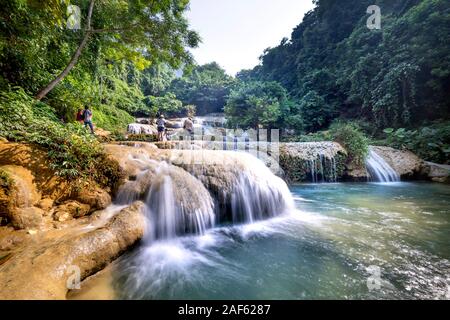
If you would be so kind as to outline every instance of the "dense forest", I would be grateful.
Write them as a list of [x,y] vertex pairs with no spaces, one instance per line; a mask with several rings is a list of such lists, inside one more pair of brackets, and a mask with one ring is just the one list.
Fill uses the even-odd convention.
[[[290,39],[283,39],[279,46],[267,49],[261,57],[261,64],[253,69],[240,72],[237,76],[248,87],[267,86],[267,82],[274,82],[271,86],[281,85],[286,90],[285,94],[274,94],[270,97],[279,104],[279,108],[271,107],[270,117],[266,112],[261,122],[270,122],[305,133],[325,130],[334,122],[351,120],[369,135],[378,138],[385,138],[387,142],[397,147],[406,147],[418,152],[421,156],[448,163],[449,153],[450,130],[448,122],[450,115],[450,48],[448,44],[450,33],[450,3],[445,0],[336,1],[330,0],[320,0],[315,2],[316,8],[305,16],[304,21],[295,28]],[[252,89],[242,89],[232,93],[227,110],[238,119],[252,107],[244,104],[236,103],[235,96],[248,94],[253,97]],[[366,24],[369,15],[365,14],[368,6],[375,3],[382,9],[381,30],[369,30]],[[250,102],[253,107],[258,103]]]
[[[450,3],[446,0],[365,0],[353,1],[316,0],[315,7],[293,31],[290,39],[283,39],[280,44],[263,52],[260,65],[251,70],[243,70],[232,78],[215,62],[204,65],[197,65],[188,49],[199,46],[201,36],[190,29],[185,14],[189,7],[189,0],[137,1],[106,1],[12,0],[2,3],[0,10],[0,136],[14,141],[32,141],[57,152],[52,153],[57,167],[65,174],[76,176],[86,166],[96,165],[73,160],[85,149],[74,151],[74,133],[83,141],[94,141],[75,122],[75,114],[86,105],[93,109],[95,126],[118,134],[137,116],[154,117],[161,112],[169,116],[179,116],[195,112],[199,115],[225,111],[229,127],[250,128],[281,128],[285,140],[305,141],[336,138],[344,126],[349,135],[362,134],[365,139],[415,151],[423,158],[448,164],[450,152],[450,48],[447,43],[450,35]],[[366,24],[368,18],[367,7],[374,4],[382,8],[381,30],[369,30]],[[81,28],[70,28],[67,10],[70,3],[80,6]],[[95,158],[95,147],[87,159]]]

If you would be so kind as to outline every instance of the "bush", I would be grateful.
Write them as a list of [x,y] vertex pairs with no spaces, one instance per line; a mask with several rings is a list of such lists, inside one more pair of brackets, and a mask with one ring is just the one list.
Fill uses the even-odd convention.
[[109,131],[118,131],[127,127],[128,124],[133,123],[135,119],[125,111],[114,107],[103,105],[94,106],[92,107],[93,115],[93,121],[95,125]]
[[450,122],[443,122],[420,128],[416,130],[407,130],[403,128],[395,130],[391,128],[385,129],[386,139],[382,142],[389,146],[400,149],[407,149],[415,153],[424,160],[435,162],[437,163],[450,164]]
[[333,139],[335,141],[339,143],[347,150],[349,158],[349,162],[357,166],[363,166],[367,156],[369,148],[369,140],[361,130],[358,125],[352,122],[341,122],[339,121],[334,123],[330,126],[329,133]]

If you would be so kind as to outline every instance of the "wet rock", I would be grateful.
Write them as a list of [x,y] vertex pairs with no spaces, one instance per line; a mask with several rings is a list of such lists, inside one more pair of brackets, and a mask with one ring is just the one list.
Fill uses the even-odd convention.
[[[50,198],[55,200],[66,199],[72,191],[69,183],[55,173],[49,166],[49,162],[46,151],[27,144],[13,143],[0,143],[0,166],[9,166],[14,172],[17,167],[21,167],[25,169],[19,169],[19,174],[24,177],[25,183],[29,185],[30,179],[27,173],[23,174],[24,170],[28,170],[28,173],[32,173],[32,183],[42,196],[44,198]],[[32,194],[29,199],[33,200],[36,194]]]
[[422,174],[427,177],[431,180],[435,182],[444,183],[450,183],[450,165],[446,165],[438,164],[430,162],[425,162],[424,166],[422,169]]
[[50,198],[44,198],[38,202],[37,207],[38,207],[46,212],[50,211],[53,206],[54,202],[54,200]]
[[15,190],[12,196],[13,196],[11,206],[18,208],[22,208],[29,207],[34,205],[40,200],[41,196],[37,189],[36,185],[34,182],[34,177],[31,171],[23,167],[14,165],[8,165],[0,167],[0,168],[8,174],[14,186]]
[[67,229],[64,237],[59,232],[57,237],[28,245],[23,250],[13,255],[7,262],[0,266],[0,299],[65,299],[73,279],[76,272],[80,271],[80,281],[102,269],[143,237],[145,229],[145,219],[142,213],[143,204],[138,202],[121,211],[104,225],[93,230],[85,232],[74,232]]
[[344,175],[344,179],[347,180],[357,182],[367,182],[370,177],[369,173],[365,167],[361,168],[350,166],[347,167],[347,168]]
[[74,196],[74,199],[81,203],[89,205],[91,213],[93,211],[100,210],[104,209],[111,204],[112,200],[108,192],[98,187],[88,187],[81,190],[78,190]]
[[284,170],[287,180],[294,182],[312,181],[312,168],[314,169],[315,175],[323,173],[324,176],[317,176],[318,179],[329,181],[340,180],[344,174],[345,164],[347,160],[347,152],[341,145],[335,142],[308,142],[304,143],[280,143],[280,165]]
[[77,201],[69,200],[60,205],[54,209],[54,219],[57,221],[66,221],[73,218],[79,218],[84,216],[90,213],[91,207],[87,204],[82,204]]
[[16,208],[10,212],[11,224],[17,229],[27,229],[40,228],[43,222],[43,218],[44,212],[43,210],[36,207],[30,207],[26,208]]
[[375,146],[371,146],[371,149],[377,153],[381,157],[399,174],[402,179],[416,179],[421,177],[421,174],[424,163],[418,156],[411,152],[407,150],[399,150],[389,147]]
[[157,127],[153,125],[148,124],[134,123],[128,125],[127,131],[129,134],[142,135],[142,134],[149,135],[157,134]]

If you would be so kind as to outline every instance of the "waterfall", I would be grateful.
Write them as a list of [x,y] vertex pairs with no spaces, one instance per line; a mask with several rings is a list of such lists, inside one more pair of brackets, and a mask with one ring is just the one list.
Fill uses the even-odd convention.
[[249,223],[269,217],[274,217],[293,207],[291,194],[286,184],[283,180],[276,176],[266,167],[262,161],[248,154],[238,153],[242,156],[244,161],[253,164],[240,173],[236,179],[231,195],[231,214],[233,223],[245,222]]
[[310,175],[312,183],[321,183],[330,182],[332,183],[337,182],[338,175],[337,172],[336,160],[334,156],[328,155],[319,154],[316,158],[310,159],[306,161],[307,170]]
[[163,161],[159,162],[149,159],[145,153],[138,156],[129,156],[128,160],[136,166],[138,173],[134,179],[128,181],[120,187],[116,199],[116,204],[129,204],[141,199],[145,204],[145,213],[148,219],[148,228],[146,238],[149,242],[158,239],[167,239],[186,234],[202,234],[205,230],[215,225],[214,203],[209,193],[204,187],[201,182],[180,168],[171,165]]
[[[156,174],[153,178],[145,202],[147,206],[150,223],[150,240],[159,239],[168,239],[188,233],[203,234],[205,230],[214,226],[215,218],[212,199],[207,191],[202,192],[199,185],[193,187],[184,177],[180,181],[174,177],[174,173],[182,169],[172,167],[168,164],[164,162],[158,168]],[[193,192],[201,194],[201,197],[195,197],[187,192],[181,188],[191,188],[194,187]],[[194,200],[196,203],[197,207],[191,209],[190,204]],[[183,181],[187,184],[180,186],[176,184]]]
[[191,164],[191,158],[196,156],[197,151],[179,150],[172,150],[172,163],[182,167],[200,180],[213,195],[217,201],[216,215],[220,222],[248,223],[280,215],[293,208],[293,199],[286,183],[280,178],[274,175],[261,160],[251,154],[243,152],[201,150],[201,162],[197,164]]
[[171,150],[162,154],[140,145],[133,146],[115,145],[112,150],[127,173],[128,179],[120,188],[116,197],[115,204],[125,205],[139,200],[145,202],[145,213],[148,218],[146,241],[151,241],[163,239],[170,239],[187,234],[201,234],[218,223],[249,223],[283,214],[294,207],[293,199],[286,183],[270,171],[263,162],[251,154],[243,152],[203,150]]
[[366,167],[371,179],[372,180],[378,182],[395,182],[400,181],[400,177],[390,165],[380,156],[374,151],[370,148],[368,156],[366,160]]
[[131,134],[147,134],[145,135],[155,134],[157,129],[152,126],[147,124],[131,123],[133,124],[129,124],[127,128],[127,132]]

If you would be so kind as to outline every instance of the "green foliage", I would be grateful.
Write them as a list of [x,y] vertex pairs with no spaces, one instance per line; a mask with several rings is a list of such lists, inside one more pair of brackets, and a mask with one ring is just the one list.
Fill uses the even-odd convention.
[[236,89],[231,92],[225,108],[225,113],[227,117],[227,123],[232,127],[239,127],[243,129],[253,128],[257,128],[261,126],[268,128],[275,127],[279,120],[281,115],[281,109],[283,105],[287,103],[287,91],[276,82],[244,82]]
[[362,166],[364,163],[368,153],[369,144],[369,140],[361,130],[357,124],[350,122],[342,122],[338,121],[338,122],[333,123],[330,127],[329,133],[333,139],[335,141],[339,143],[348,151],[349,161],[357,166]]
[[168,90],[173,93],[186,105],[195,105],[199,115],[203,115],[209,113],[222,112],[231,88],[235,85],[235,81],[232,77],[228,76],[222,68],[217,64],[216,62],[196,67],[189,73],[180,78],[174,80]]
[[443,122],[413,130],[408,130],[404,128],[400,128],[396,130],[392,128],[388,128],[384,130],[386,137],[384,143],[390,146],[401,149],[407,149],[415,153],[420,157],[426,160],[438,163],[450,164],[450,122]]
[[168,93],[165,95],[160,97],[156,97],[152,96],[147,97],[146,101],[148,108],[144,111],[142,113],[147,116],[155,117],[159,114],[164,114],[165,116],[170,115],[174,115],[180,113],[183,109],[183,105],[181,101],[179,101],[173,93]]
[[102,104],[96,106],[95,104],[92,108],[93,114],[93,121],[95,125],[109,131],[125,130],[128,124],[134,122],[134,118],[129,114],[123,110]]
[[331,121],[332,117],[332,110],[330,110],[329,106],[323,98],[318,93],[314,91],[310,91],[302,98],[299,105],[300,107],[300,112],[302,116],[306,130],[311,132],[320,130],[327,127]]
[[[357,0],[321,0],[315,2],[316,8],[305,16],[302,23],[295,28],[290,39],[283,39],[279,46],[265,50],[260,65],[252,70],[245,70],[238,74],[238,78],[244,81],[277,81],[288,90],[289,95],[301,105],[299,112],[307,131],[323,130],[336,118],[364,120],[371,123],[378,132],[386,127],[398,128],[403,127],[411,128],[418,127],[426,121],[450,118],[450,92],[448,88],[450,81],[450,48],[447,43],[450,33],[450,6],[448,0],[419,0],[415,1],[393,0]],[[382,30],[369,30],[366,25],[366,8],[374,3],[382,8]]]
[[365,134],[357,122],[340,121],[336,121],[330,125],[328,130],[311,133],[293,137],[287,140],[288,142],[292,141],[299,142],[310,142],[333,141],[340,143],[346,150],[348,154],[347,161],[357,166],[362,166],[364,163],[368,153],[369,143],[370,141]]
[[112,186],[120,179],[118,165],[111,162],[103,151],[102,147],[98,140],[78,123],[64,124],[54,120],[55,115],[51,114],[50,107],[46,106],[41,102],[37,102],[26,94],[22,89],[18,89],[0,93],[0,136],[13,141],[32,143],[46,150],[51,163],[51,168],[55,170],[56,174],[74,181],[81,181],[87,179],[92,179],[105,186]]

